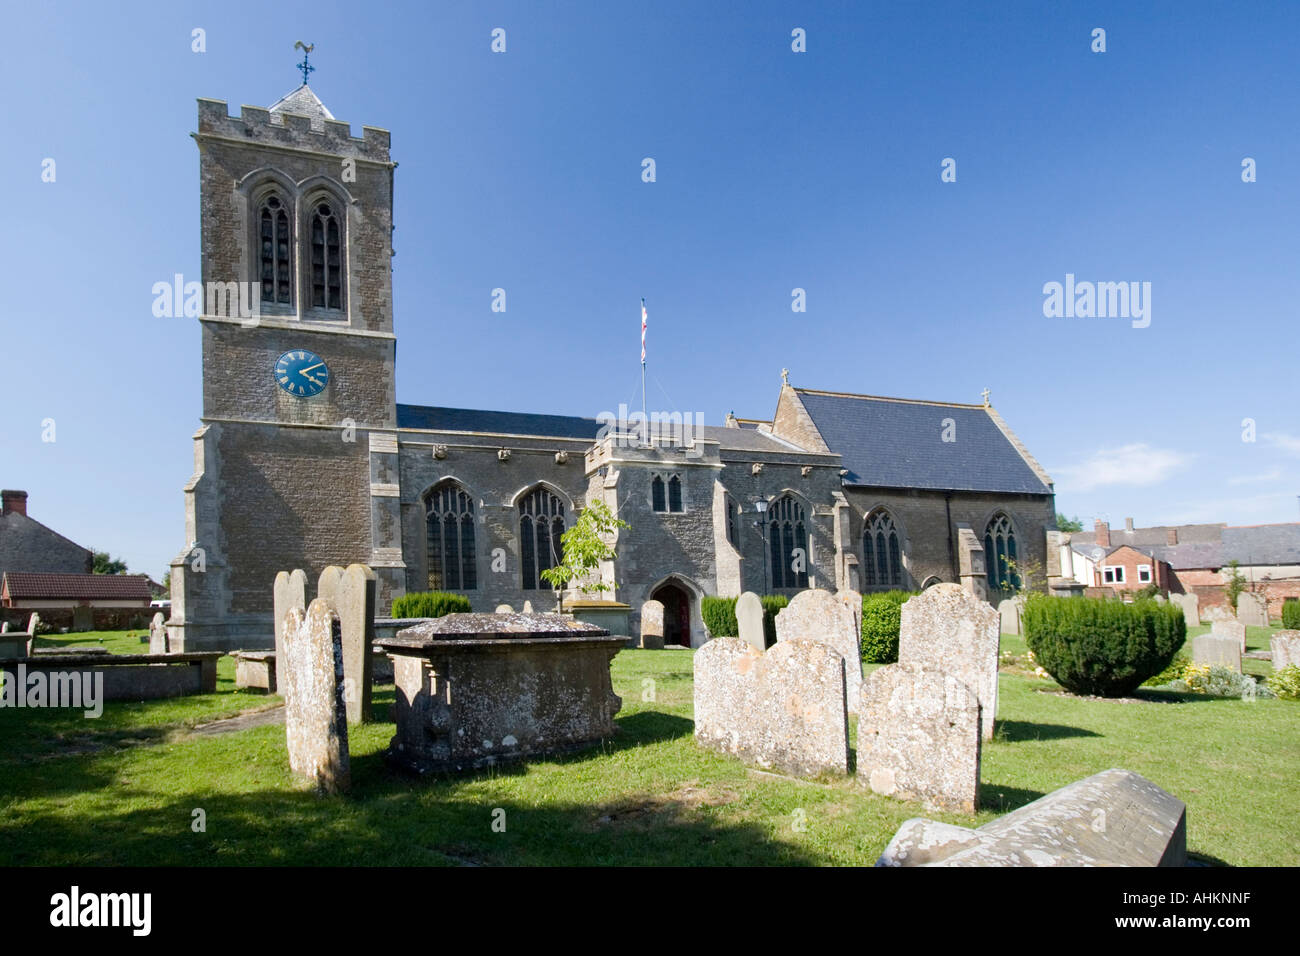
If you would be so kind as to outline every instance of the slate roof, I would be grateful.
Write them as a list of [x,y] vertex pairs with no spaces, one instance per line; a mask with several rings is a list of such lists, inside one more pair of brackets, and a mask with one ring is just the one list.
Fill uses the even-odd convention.
[[[923,402],[795,389],[830,450],[840,454],[848,472],[843,482],[852,485],[1052,495],[1051,491],[982,406]],[[941,441],[942,421],[948,417],[954,420],[956,442]]]
[[322,131],[324,127],[324,120],[336,119],[309,86],[305,83],[284,96],[269,108],[270,114],[290,113],[309,116],[313,130]]
[[143,600],[147,605],[152,599],[147,575],[113,575],[5,572],[0,590],[4,591],[12,601],[18,602],[24,599],[52,600],[59,599],[88,600]]
[[602,423],[594,418],[515,412],[463,409],[408,405],[398,403],[396,407],[398,428],[459,432],[474,432],[503,435],[522,435],[542,437],[582,439],[594,441]]
[[1223,551],[1227,560],[1237,559],[1241,564],[1300,564],[1300,522],[1268,525],[1225,527],[1223,531]]
[[[1108,555],[1119,547],[1130,545],[1167,563],[1175,570],[1206,568],[1219,569],[1235,559],[1242,565],[1279,565],[1300,564],[1300,522],[1254,526],[1230,526],[1214,524],[1171,526],[1179,530],[1179,545],[1165,545],[1167,527],[1135,528],[1133,533],[1111,530],[1111,547],[1107,551]],[[1095,544],[1095,533],[1073,533],[1070,546],[1077,553],[1090,557]],[[1192,536],[1199,540],[1184,540]]]
[[[1222,531],[1227,526],[1223,523],[1206,523],[1169,526],[1154,526],[1143,528],[1135,528],[1131,533],[1123,528],[1111,528],[1109,536],[1113,546],[1117,544],[1128,544],[1134,546],[1157,547],[1167,547],[1168,531],[1175,530],[1178,534],[1178,546],[1194,543],[1217,543],[1221,541]],[[1095,530],[1072,533],[1072,542],[1086,542],[1090,548],[1095,540]]]

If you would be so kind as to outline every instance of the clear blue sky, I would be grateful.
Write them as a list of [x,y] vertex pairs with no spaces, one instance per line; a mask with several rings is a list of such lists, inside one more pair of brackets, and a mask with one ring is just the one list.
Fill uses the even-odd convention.
[[[77,541],[125,556],[132,569],[159,576],[184,543],[183,498],[200,411],[199,322],[151,316],[151,285],[178,272],[198,278],[196,96],[266,106],[299,84],[293,41],[315,42],[313,87],[339,120],[390,128],[397,174],[394,276],[400,402],[592,415],[638,399],[639,297],[648,301],[651,408],[770,417],[784,366],[797,386],[973,403],[983,390],[1057,481],[1058,510],[1090,520],[1273,522],[1297,520],[1300,147],[1300,4],[717,4],[697,2],[384,4],[380,3],[26,4],[9,8],[3,38],[5,228],[0,233],[5,284],[0,484],[30,491],[30,514]],[[1044,318],[1042,286],[1070,273],[1082,280],[1151,282],[1151,326],[1140,330],[1124,319]],[[489,51],[492,28],[507,30],[507,53]],[[939,181],[943,158],[957,159],[957,183]],[[507,289],[507,313],[490,311],[492,288]],[[807,290],[807,313],[791,313],[792,288]],[[1258,182],[1241,182],[1242,158],[1257,160]],[[807,30],[807,53],[791,52],[792,28]],[[1105,54],[1090,52],[1092,28],[1107,30]],[[656,159],[657,183],[641,182],[642,158]],[[191,53],[192,28],[206,29],[206,53]],[[40,181],[45,157],[56,159],[57,182]],[[1257,441],[1242,442],[1242,419],[1255,419]],[[56,420],[56,442],[41,442],[45,418]]]

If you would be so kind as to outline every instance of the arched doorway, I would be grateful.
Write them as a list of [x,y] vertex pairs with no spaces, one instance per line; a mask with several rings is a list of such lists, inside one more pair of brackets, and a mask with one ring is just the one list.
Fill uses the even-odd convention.
[[673,645],[691,647],[690,610],[690,594],[681,586],[672,582],[665,582],[652,592],[651,598],[662,603],[664,610],[664,640],[665,646]]

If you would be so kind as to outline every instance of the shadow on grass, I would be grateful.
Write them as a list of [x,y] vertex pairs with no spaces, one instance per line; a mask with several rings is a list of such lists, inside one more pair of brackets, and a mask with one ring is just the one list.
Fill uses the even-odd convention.
[[1051,724],[1002,719],[997,721],[995,737],[995,741],[1012,743],[1035,740],[1051,740],[1081,737],[1099,737],[1103,735],[1087,729],[1057,724]]
[[1044,792],[1034,790],[981,783],[979,791],[977,810],[994,810],[1001,815],[1019,808],[1044,796]]

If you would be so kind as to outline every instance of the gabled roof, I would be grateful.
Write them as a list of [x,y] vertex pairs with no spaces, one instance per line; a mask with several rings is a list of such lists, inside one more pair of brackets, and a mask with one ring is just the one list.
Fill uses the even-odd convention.
[[274,115],[289,113],[304,115],[310,118],[312,128],[320,131],[324,129],[324,120],[336,119],[309,86],[305,83],[284,96],[269,108],[269,112]]
[[[794,389],[831,452],[840,454],[848,472],[843,481],[851,485],[1052,495],[1052,490],[994,418],[990,407],[906,400],[801,389]],[[943,441],[944,419],[952,419],[954,441]]]
[[4,572],[0,588],[14,602],[26,599],[42,600],[63,599],[86,600],[142,600],[147,603],[152,600],[148,577],[144,575],[111,575],[14,572]]
[[1243,565],[1277,565],[1300,564],[1300,522],[1268,525],[1224,527],[1222,535],[1224,561],[1236,560]]

